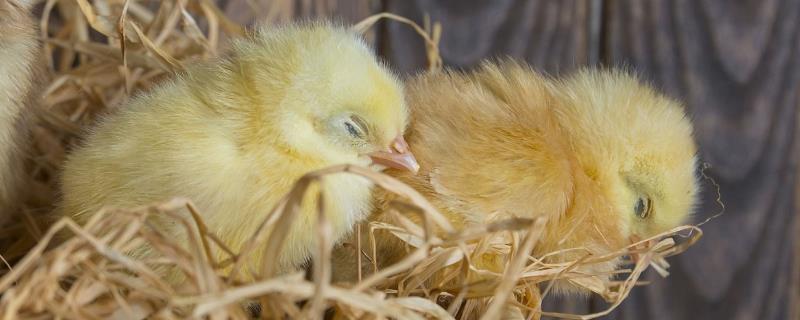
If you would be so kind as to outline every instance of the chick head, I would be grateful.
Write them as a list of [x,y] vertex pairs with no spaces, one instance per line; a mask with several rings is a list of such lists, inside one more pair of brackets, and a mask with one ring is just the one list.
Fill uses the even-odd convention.
[[[408,121],[408,112],[404,99],[402,83],[386,66],[377,60],[371,50],[359,36],[343,27],[333,26],[325,22],[318,22],[308,25],[271,26],[259,29],[254,35],[257,41],[241,41],[233,45],[243,68],[254,67],[241,72],[252,80],[244,82],[252,84],[247,95],[254,97],[256,105],[278,106],[255,115],[253,122],[268,116],[278,126],[273,134],[255,136],[278,136],[280,141],[273,141],[274,145],[281,145],[288,154],[324,165],[334,163],[351,163],[381,169],[387,166],[416,171],[418,166],[402,136]],[[263,126],[254,123],[254,130],[264,130]]]
[[603,201],[594,204],[602,204],[605,208],[590,208],[598,219],[603,220],[610,227],[617,225],[615,232],[623,239],[634,241],[667,231],[686,221],[695,207],[698,190],[696,174],[696,146],[692,137],[692,126],[679,103],[660,94],[625,71],[583,70],[561,82],[558,91],[560,103],[554,110],[574,151],[579,170],[592,182]]

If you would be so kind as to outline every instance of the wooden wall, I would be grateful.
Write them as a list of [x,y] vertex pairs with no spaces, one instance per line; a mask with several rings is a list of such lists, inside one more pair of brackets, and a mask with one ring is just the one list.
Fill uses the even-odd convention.
[[[791,309],[798,304],[798,233],[795,202],[798,153],[797,123],[800,80],[800,0],[375,0],[317,1],[323,8],[304,0],[296,2],[297,15],[331,14],[351,22],[380,11],[389,11],[422,22],[425,13],[443,25],[441,52],[446,65],[468,69],[484,58],[511,56],[526,60],[540,70],[557,75],[585,65],[628,66],[666,92],[685,101],[695,123],[702,159],[712,166],[706,173],[719,183],[726,210],[724,215],[704,226],[705,237],[685,254],[671,259],[671,276],[665,281],[651,274],[652,285],[640,288],[608,319],[778,319],[799,318]],[[407,26],[391,21],[380,26],[374,36],[381,53],[399,70],[413,74],[425,65],[423,43]],[[550,300],[546,305],[552,309],[586,312],[604,307],[601,302],[586,299]],[[714,191],[709,187],[696,217],[698,221],[720,211]],[[230,12],[248,20],[243,0],[232,0],[227,3]]]

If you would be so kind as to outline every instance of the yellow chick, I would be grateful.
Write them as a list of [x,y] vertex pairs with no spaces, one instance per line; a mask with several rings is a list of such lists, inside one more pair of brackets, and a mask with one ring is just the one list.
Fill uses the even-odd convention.
[[22,182],[21,176],[24,171],[22,163],[24,150],[22,141],[28,133],[26,118],[33,113],[36,89],[41,48],[37,37],[36,26],[29,12],[33,1],[0,0],[0,140],[0,226],[12,214],[18,203],[23,201],[18,197]]
[[[304,173],[337,164],[370,166],[377,170],[390,166],[415,171],[418,167],[403,138],[408,116],[401,83],[373,54],[360,37],[342,27],[320,22],[300,25],[261,28],[248,38],[236,41],[227,57],[196,65],[150,92],[138,96],[117,112],[100,120],[85,140],[67,159],[63,176],[63,212],[83,224],[103,206],[132,207],[180,196],[189,198],[195,203],[210,229],[233,249],[240,249],[271,210]],[[326,192],[325,203],[337,240],[371,211],[371,183],[361,177],[339,174],[325,178],[321,187]],[[306,263],[314,244],[312,228],[317,215],[315,200],[305,201],[301,215],[291,228],[280,256],[265,259],[277,263],[279,273]],[[187,238],[181,227],[156,217],[155,222],[166,233],[181,239]],[[248,268],[260,271],[261,251],[257,249],[246,261]],[[168,280],[179,281],[182,276],[167,271]]]
[[[693,209],[697,192],[695,146],[692,136],[692,127],[680,104],[658,93],[623,71],[583,70],[561,81],[549,79],[518,63],[507,62],[498,64],[486,63],[472,73],[447,72],[424,74],[409,83],[407,93],[412,118],[407,138],[421,168],[417,176],[395,171],[391,173],[421,192],[459,229],[512,217],[549,217],[545,233],[532,254],[540,256],[557,250],[582,247],[597,255],[624,248],[636,239],[645,238],[672,228],[684,221]],[[402,258],[406,251],[402,242],[389,233],[377,233],[378,266],[385,266]],[[336,279],[346,281],[354,280],[355,256],[350,248],[338,248],[336,254]],[[391,221],[391,216],[382,211],[394,196],[388,195],[370,219],[374,221]],[[488,256],[476,264],[502,274],[503,263]],[[587,251],[573,251],[548,258],[550,262],[570,261],[584,255]],[[614,271],[619,260],[577,271],[599,273]],[[563,291],[574,291],[575,287],[563,281],[556,286]],[[409,219],[419,222],[418,215],[408,215]]]

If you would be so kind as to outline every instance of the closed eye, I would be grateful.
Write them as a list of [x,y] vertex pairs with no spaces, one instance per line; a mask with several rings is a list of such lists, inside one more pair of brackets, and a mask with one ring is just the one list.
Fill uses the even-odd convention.
[[351,115],[349,120],[353,121],[356,125],[361,133],[365,136],[369,134],[369,127],[364,119],[356,115]]
[[369,133],[367,123],[360,117],[356,115],[351,115],[344,119],[344,125],[349,135],[350,135],[354,138],[365,140]]
[[346,129],[350,135],[354,137],[355,138],[363,138],[359,130],[357,129],[356,128],[354,124],[348,121],[347,120],[344,124]]

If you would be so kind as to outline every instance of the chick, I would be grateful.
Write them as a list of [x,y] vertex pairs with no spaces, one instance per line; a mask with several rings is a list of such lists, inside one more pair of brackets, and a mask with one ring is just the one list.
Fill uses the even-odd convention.
[[[695,146],[692,136],[692,127],[680,104],[658,93],[623,71],[583,70],[561,81],[549,79],[515,62],[486,63],[472,73],[447,72],[426,74],[411,81],[406,90],[412,118],[407,139],[420,164],[419,175],[391,172],[395,176],[421,192],[459,229],[512,217],[548,217],[544,235],[534,249],[533,256],[539,256],[562,249],[583,248],[597,255],[624,248],[636,239],[645,238],[672,228],[684,221],[693,209],[697,192]],[[395,262],[405,254],[404,244],[391,234],[377,232],[378,264],[384,266]],[[341,281],[353,281],[356,254],[343,246],[336,251],[336,278]],[[391,222],[391,216],[383,211],[394,196],[386,194],[370,220]],[[504,263],[494,256],[476,262],[480,267],[502,274]],[[596,274],[614,271],[619,260],[576,270]],[[570,251],[547,259],[551,262],[572,261],[587,251]],[[574,292],[577,287],[561,280],[555,288]],[[418,215],[408,215],[412,221],[420,222]]]
[[[407,111],[401,82],[379,62],[361,38],[341,27],[322,22],[261,28],[248,38],[236,41],[227,57],[194,66],[151,92],[138,96],[116,113],[101,119],[85,140],[67,159],[63,176],[63,212],[83,224],[103,206],[129,207],[147,204],[179,196],[193,200],[209,228],[233,249],[240,249],[271,210],[301,176],[310,171],[337,164],[355,164],[380,170],[388,166],[417,171],[416,160],[406,147],[403,133],[407,123]],[[360,177],[341,174],[325,178],[321,187],[326,193],[326,209],[337,239],[347,233],[358,220],[368,215],[371,209],[371,183]],[[285,272],[306,263],[314,242],[312,230],[316,215],[315,199],[304,202],[301,215],[292,226],[279,257],[266,257],[265,261],[277,263],[278,271]],[[153,222],[165,233],[185,240],[184,229],[157,216]],[[258,271],[262,249],[247,258],[246,266]],[[165,272],[168,280],[178,282],[182,277],[172,270]],[[146,247],[141,250],[147,255],[151,250]]]
[[19,193],[23,183],[21,175],[24,171],[22,161],[25,150],[23,141],[28,133],[27,122],[28,116],[33,113],[37,81],[40,70],[38,70],[41,49],[37,36],[36,27],[29,11],[33,1],[0,0],[0,50],[0,98],[0,226],[12,215],[20,200]]

